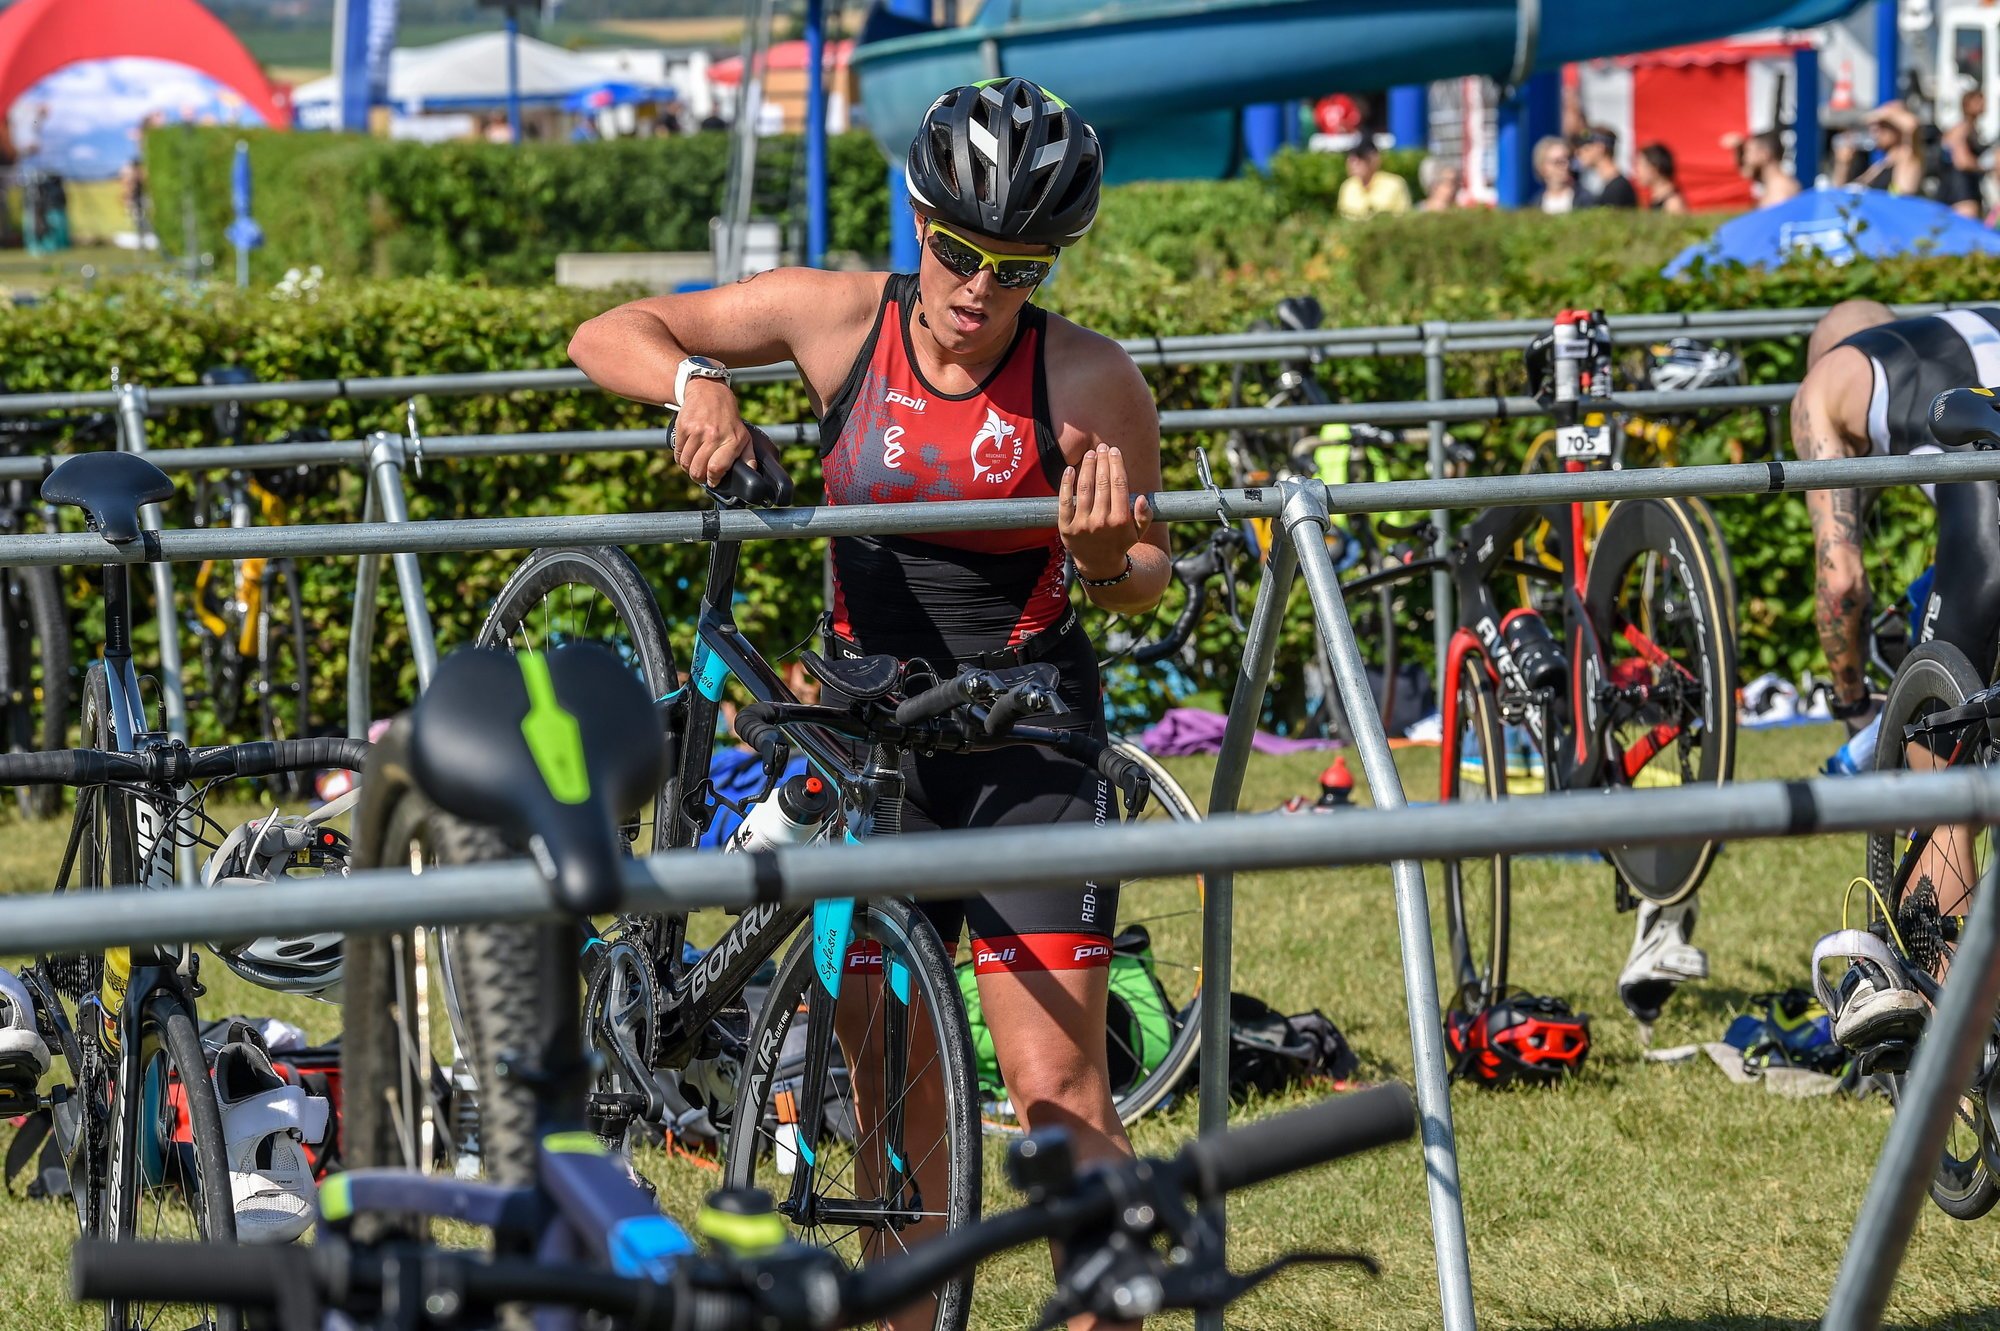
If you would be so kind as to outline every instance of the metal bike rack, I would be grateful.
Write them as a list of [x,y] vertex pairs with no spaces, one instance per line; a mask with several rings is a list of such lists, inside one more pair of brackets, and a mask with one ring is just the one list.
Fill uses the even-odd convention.
[[[348,658],[348,734],[353,738],[366,738],[372,719],[370,672],[381,569],[380,558],[363,556],[358,563]],[[411,523],[402,482],[403,467],[414,462],[420,467],[422,454],[405,436],[379,431],[369,436],[365,479],[364,524],[380,518],[392,526]],[[436,670],[438,654],[420,566],[415,552],[399,552],[390,554],[410,634],[419,690],[427,688]]]

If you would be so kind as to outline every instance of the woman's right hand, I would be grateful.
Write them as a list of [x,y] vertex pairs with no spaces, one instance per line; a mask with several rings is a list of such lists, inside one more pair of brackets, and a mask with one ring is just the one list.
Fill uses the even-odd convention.
[[712,486],[722,483],[738,460],[755,469],[750,429],[742,419],[732,388],[721,381],[690,378],[675,427],[674,448],[675,458],[696,481]]

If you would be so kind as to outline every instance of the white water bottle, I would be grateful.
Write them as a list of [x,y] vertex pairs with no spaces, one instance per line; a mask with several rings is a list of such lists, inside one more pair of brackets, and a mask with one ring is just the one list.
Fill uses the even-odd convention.
[[769,796],[751,808],[746,818],[728,841],[726,849],[731,852],[754,852],[807,843],[817,836],[836,806],[834,793],[830,784],[816,774],[802,773],[785,781]]
[[1827,762],[1823,770],[1826,775],[1839,776],[1856,775],[1873,769],[1879,740],[1881,718],[1879,714],[1868,725],[1850,737]]

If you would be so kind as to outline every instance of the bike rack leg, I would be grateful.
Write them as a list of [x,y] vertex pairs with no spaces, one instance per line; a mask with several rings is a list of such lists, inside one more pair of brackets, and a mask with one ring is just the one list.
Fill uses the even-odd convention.
[[[189,733],[183,682],[178,619],[170,564],[161,560],[150,565],[155,594],[159,641],[159,670],[165,723],[170,734],[185,742]],[[141,455],[147,451],[146,430],[147,393],[142,385],[124,384],[118,387],[119,438],[123,449]],[[196,882],[195,849],[185,834],[187,817],[184,813],[177,818],[176,876],[184,885]],[[147,504],[140,510],[141,529],[157,531],[165,525],[158,504]]]
[[[1279,631],[1296,570],[1296,555],[1288,543],[1276,543],[1265,566],[1248,631],[1244,654],[1228,709],[1228,719],[1212,785],[1209,815],[1235,811],[1273,663]],[[1206,1138],[1226,1131],[1229,1105],[1227,1064],[1230,1036],[1228,1004],[1233,940],[1233,872],[1209,874],[1205,879],[1202,951],[1202,1026],[1199,1053],[1199,1133]],[[1216,1312],[1198,1315],[1197,1331],[1222,1331],[1223,1315]],[[1222,1232],[1223,1202],[1219,1197],[1212,1204],[1213,1221]]]
[[[1453,624],[1453,593],[1449,573],[1440,567],[1431,573],[1434,621],[1434,672],[1440,697],[1445,686],[1443,675]],[[1438,402],[1446,398],[1444,353],[1448,324],[1430,323],[1423,326],[1427,401]],[[1428,424],[1428,473],[1431,480],[1444,480],[1446,428],[1444,421],[1433,419]],[[1432,511],[1431,521],[1441,540],[1450,529],[1448,513],[1443,508]]]
[[2000,993],[2000,862],[1983,875],[1938,1008],[1916,1054],[1914,1065],[1848,1242],[1822,1326],[1826,1331],[1870,1331],[1878,1326],[1930,1184],[1960,1097],[1984,1051]]
[[[433,626],[428,611],[420,563],[415,554],[406,552],[391,556],[410,633],[420,692],[429,685],[437,665],[437,651]],[[407,524],[410,520],[402,483],[402,469],[411,457],[403,436],[380,431],[369,437],[369,465],[385,522]]]
[[[1401,860],[1391,863],[1413,1050],[1413,1070],[1420,1113],[1444,1327],[1449,1331],[1472,1331],[1475,1325],[1466,1234],[1456,1159],[1427,894],[1420,861]],[[1326,541],[1329,524],[1326,486],[1316,481],[1285,481],[1282,520],[1296,552],[1315,616],[1349,721],[1376,808],[1402,808],[1407,802],[1381,724]]]
[[[350,738],[365,739],[372,720],[370,672],[382,558],[375,555],[362,555],[358,560],[348,658],[348,734]],[[380,515],[375,486],[368,471],[364,466],[364,510],[361,522],[371,523],[379,520]]]

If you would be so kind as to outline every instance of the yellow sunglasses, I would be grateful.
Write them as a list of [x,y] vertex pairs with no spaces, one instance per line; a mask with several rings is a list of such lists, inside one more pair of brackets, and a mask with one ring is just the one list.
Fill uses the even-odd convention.
[[959,278],[971,278],[985,267],[994,269],[996,283],[1003,288],[1016,289],[1035,286],[1047,277],[1059,255],[1059,250],[1051,249],[1039,255],[997,254],[983,248],[936,220],[932,220],[927,227],[928,248],[945,268]]

